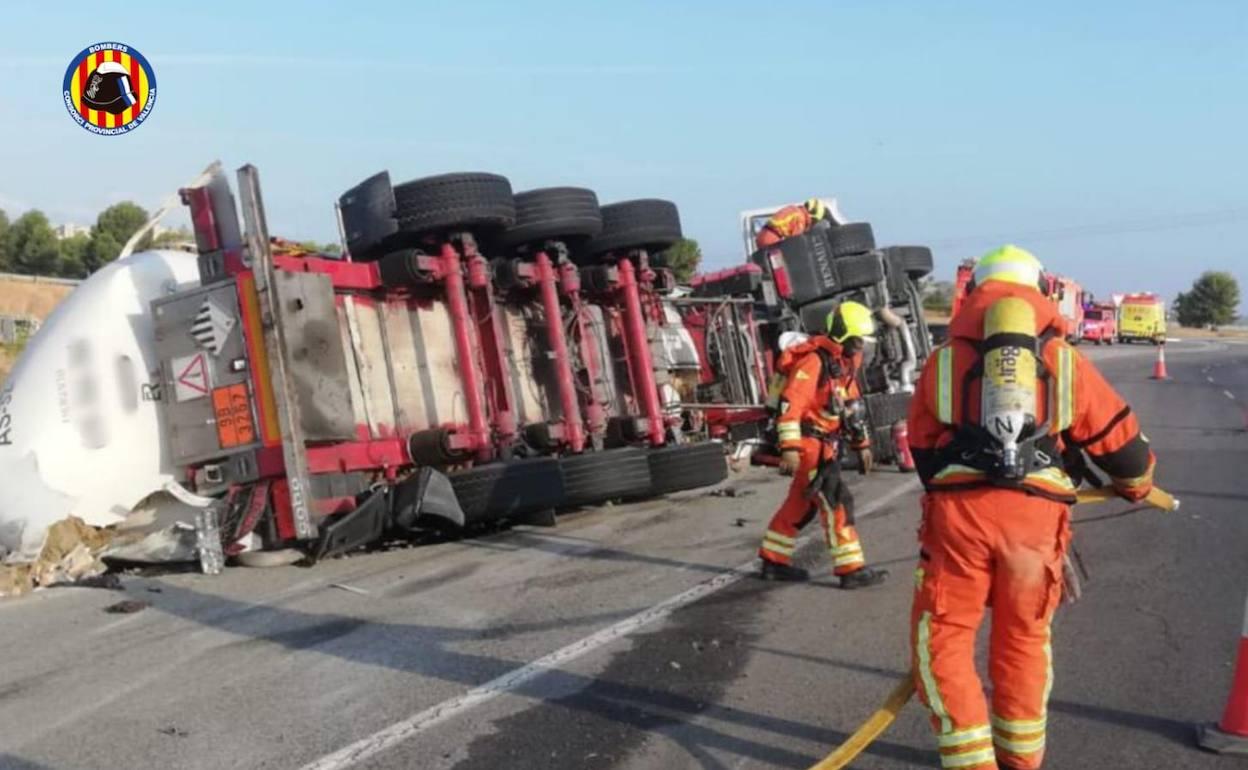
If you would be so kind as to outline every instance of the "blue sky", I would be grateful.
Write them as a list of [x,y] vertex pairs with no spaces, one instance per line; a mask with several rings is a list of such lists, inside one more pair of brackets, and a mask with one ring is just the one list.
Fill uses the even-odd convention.
[[[961,258],[1013,239],[1096,291],[1157,290],[1172,296],[1205,268],[1230,269],[1248,283],[1248,2],[832,2],[779,5],[721,2],[247,2],[175,3],[134,0],[108,10],[94,3],[5,0],[0,68],[0,206],[11,214],[36,206],[58,221],[89,222],[101,207],[127,197],[151,207],[217,157],[230,168],[253,161],[261,170],[272,231],[298,238],[333,238],[332,202],[342,190],[383,167],[397,180],[454,170],[489,170],[509,175],[516,189],[572,183],[595,188],[603,201],[663,196],[679,203],[687,235],[699,239],[711,267],[742,260],[737,214],[742,209],[821,194],[838,196],[847,215],[872,222],[881,243],[932,243],[944,278]],[[160,97],[148,122],[131,135],[101,138],[81,130],[66,114],[59,95],[64,69],[77,50],[102,39],[122,41],[141,50],[156,68]]]

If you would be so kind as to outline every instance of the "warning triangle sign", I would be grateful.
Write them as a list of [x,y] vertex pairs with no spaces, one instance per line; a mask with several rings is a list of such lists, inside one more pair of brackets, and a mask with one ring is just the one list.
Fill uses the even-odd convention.
[[172,363],[175,374],[175,382],[176,398],[179,402],[208,396],[211,388],[210,375],[205,353],[199,353],[193,356],[175,359]]

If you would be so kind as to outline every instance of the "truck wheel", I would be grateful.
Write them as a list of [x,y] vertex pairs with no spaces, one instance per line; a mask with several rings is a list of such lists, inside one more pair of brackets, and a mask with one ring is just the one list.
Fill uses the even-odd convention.
[[254,551],[241,553],[234,557],[240,566],[252,568],[274,568],[293,565],[305,559],[307,555],[301,550],[293,548],[289,548],[272,551]]
[[933,272],[934,266],[933,256],[930,248],[922,246],[893,246],[882,249],[890,257],[890,266],[895,263],[910,279],[917,281]]
[[601,206],[602,228],[600,234],[591,241],[588,248],[589,253],[597,255],[633,249],[644,249],[655,252],[663,251],[683,237],[678,209],[674,203],[659,199],[639,199]]
[[371,261],[387,251],[389,241],[398,231],[398,224],[395,218],[395,195],[388,172],[383,171],[367,179],[344,193],[338,200],[348,249],[354,261]]
[[603,221],[597,196],[592,190],[574,187],[555,187],[525,191],[514,195],[516,214],[515,224],[502,233],[501,241],[504,246],[516,246],[529,243],[541,243],[548,240],[584,239],[597,235],[602,231]]
[[447,474],[464,515],[466,525],[495,521],[526,513],[557,508],[563,504],[564,496],[563,476],[557,458],[542,457],[508,462],[493,463]]
[[840,291],[849,291],[872,286],[885,280],[884,266],[878,253],[867,253],[842,257],[835,261],[836,270],[840,280]]
[[713,485],[726,479],[728,470],[723,446],[717,442],[705,442],[695,444],[679,445],[654,449],[647,452],[652,482],[650,494],[656,496]]
[[867,253],[875,249],[875,241],[872,228],[869,223],[851,223],[843,225],[834,226],[823,231],[824,236],[828,243],[833,257],[842,257]]
[[652,486],[650,464],[645,450],[635,447],[625,447],[616,449],[567,456],[560,458],[565,487],[565,495],[562,507],[575,507],[601,504],[609,500],[640,497],[648,494]]
[[453,173],[414,180],[394,187],[396,216],[400,230],[411,233],[428,233],[454,228],[477,228],[492,230],[511,226],[515,221],[516,211],[510,184],[505,177],[488,173]]

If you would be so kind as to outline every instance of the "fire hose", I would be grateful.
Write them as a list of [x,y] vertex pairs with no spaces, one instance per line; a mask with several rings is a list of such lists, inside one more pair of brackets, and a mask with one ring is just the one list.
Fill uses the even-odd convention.
[[[913,675],[908,675],[888,696],[880,708],[876,711],[843,743],[824,759],[810,768],[810,770],[841,770],[857,757],[889,727],[916,692]],[[1165,511],[1172,512],[1179,509],[1180,501],[1161,489],[1155,487],[1144,500],[1148,505]],[[1111,488],[1103,487],[1079,491],[1077,504],[1102,502],[1113,499],[1120,499]]]

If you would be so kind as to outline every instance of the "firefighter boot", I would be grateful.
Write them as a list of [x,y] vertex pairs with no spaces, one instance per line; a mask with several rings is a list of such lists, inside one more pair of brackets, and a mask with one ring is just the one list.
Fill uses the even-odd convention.
[[851,573],[841,576],[840,588],[847,590],[857,589],[877,585],[885,581],[888,575],[888,570],[869,567],[864,567]]
[[764,580],[775,581],[798,582],[808,581],[809,577],[809,572],[805,569],[764,559],[759,577]]

